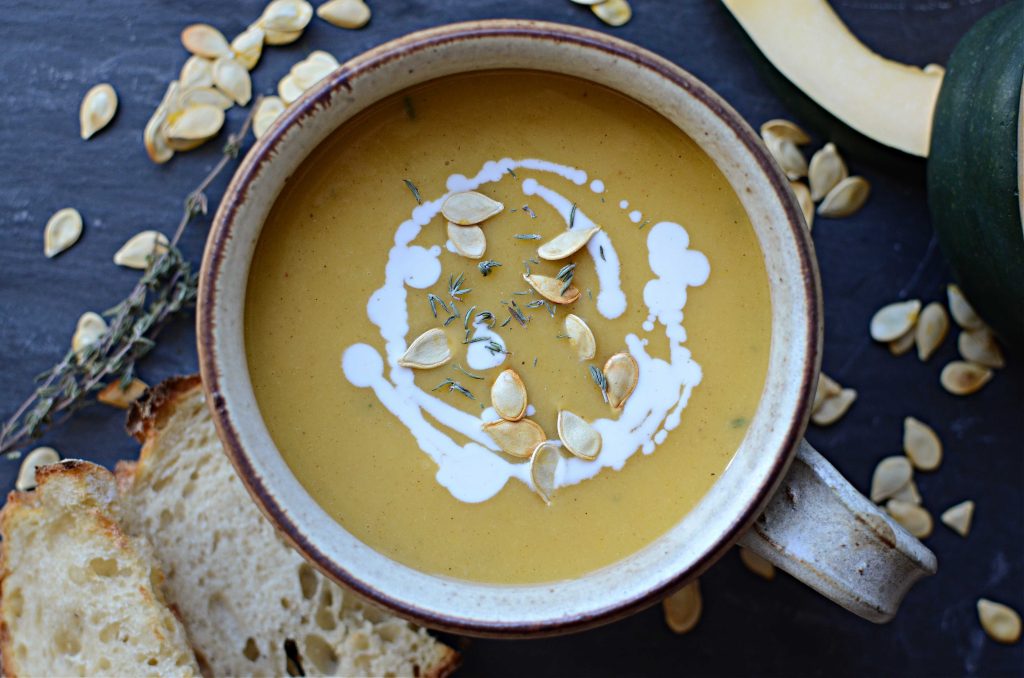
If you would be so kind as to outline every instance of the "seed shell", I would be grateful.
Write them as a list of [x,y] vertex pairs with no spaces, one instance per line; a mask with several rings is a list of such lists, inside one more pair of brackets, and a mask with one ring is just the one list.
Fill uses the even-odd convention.
[[486,249],[486,238],[482,229],[477,226],[461,226],[448,222],[447,227],[447,234],[456,252],[462,256],[473,259],[481,259]]
[[213,76],[213,62],[208,59],[194,55],[187,60],[181,70],[178,80],[181,90],[186,91],[195,87],[206,87],[214,85]]
[[922,503],[922,498],[914,480],[912,478],[909,482],[892,495],[892,499],[919,505]]
[[702,598],[698,579],[696,579],[666,598],[662,602],[663,613],[666,624],[672,632],[681,635],[689,632],[698,624],[702,611]]
[[399,365],[415,369],[431,369],[442,365],[451,360],[451,354],[444,331],[439,328],[432,328],[422,334],[413,341],[401,358],[397,361]]
[[301,32],[309,23],[313,14],[312,6],[304,0],[274,0],[268,4],[259,20],[259,24],[269,35],[270,31],[281,33]]
[[280,97],[286,104],[291,104],[303,95],[304,90],[299,85],[292,74],[288,74],[279,80],[277,90]]
[[808,166],[805,158],[797,146],[792,140],[772,134],[767,134],[764,139],[771,154],[790,180],[797,180],[807,175]]
[[594,235],[602,229],[596,226],[591,228],[565,231],[541,246],[537,249],[538,258],[553,261],[566,258],[574,254],[584,247]]
[[870,185],[867,180],[859,176],[851,176],[845,178],[830,190],[818,207],[818,214],[823,217],[834,218],[840,218],[852,215],[863,207],[870,193]]
[[37,485],[36,480],[36,468],[60,462],[60,454],[51,447],[37,447],[26,455],[21,464],[14,488],[21,492],[33,490]]
[[771,119],[762,124],[760,128],[761,136],[765,139],[769,136],[773,136],[786,139],[798,145],[803,145],[808,144],[811,140],[809,136],[804,130],[794,123],[785,119]]
[[442,206],[442,213],[448,221],[461,226],[475,225],[501,212],[504,208],[503,204],[475,191],[467,191],[453,194],[446,199]]
[[888,342],[899,338],[916,325],[921,307],[921,302],[915,299],[890,304],[880,309],[875,313],[870,322],[870,335],[875,341]]
[[115,264],[135,269],[144,270],[148,267],[150,257],[155,257],[167,251],[168,239],[160,232],[153,230],[147,230],[139,233],[131,238],[115,253],[113,260]]
[[530,453],[531,477],[534,489],[541,497],[547,505],[550,505],[556,483],[556,477],[559,463],[562,457],[561,453],[557,445],[548,441],[541,441]]
[[107,83],[102,83],[92,87],[85,95],[80,106],[80,135],[83,140],[91,138],[97,132],[110,123],[116,113],[118,105],[118,97],[112,86]]
[[275,46],[281,46],[293,43],[301,37],[303,31],[279,31],[263,27],[264,33],[264,40],[266,45]]
[[529,419],[521,419],[517,421],[501,420],[486,423],[481,426],[482,430],[490,435],[501,451],[516,458],[530,458],[537,447],[547,439],[543,430],[536,422]]
[[1014,644],[1020,641],[1022,624],[1020,615],[1009,606],[983,598],[977,600],[977,607],[980,623],[987,635],[998,642],[1006,644]]
[[604,366],[603,373],[607,382],[607,392],[608,402],[614,410],[621,409],[636,387],[639,379],[639,368],[635,359],[628,352],[621,352],[610,357]]
[[821,403],[817,410],[812,413],[811,419],[816,425],[823,426],[831,425],[843,417],[855,401],[857,397],[857,390],[849,388],[842,388],[838,394],[825,398]]
[[615,27],[621,26],[628,22],[632,16],[632,10],[628,0],[607,0],[590,6],[591,10],[600,20],[609,25]]
[[298,86],[305,90],[309,89],[322,80],[328,75],[335,70],[338,64],[321,59],[308,58],[299,62],[293,66],[290,72]]
[[77,322],[76,329],[72,339],[72,349],[80,359],[87,348],[97,343],[100,339],[108,330],[108,326],[105,320],[99,314],[90,311],[82,314]]
[[887,343],[890,353],[895,356],[900,356],[905,354],[915,347],[916,339],[916,327],[913,327],[898,338]]
[[518,421],[522,419],[527,409],[527,392],[521,377],[512,369],[506,369],[498,375],[491,389],[491,403],[495,410],[501,418],[507,421]]
[[523,279],[542,296],[549,301],[559,304],[571,304],[577,301],[581,294],[579,289],[573,285],[562,291],[565,286],[564,282],[557,278],[536,274],[523,274]]
[[947,297],[950,312],[955,322],[963,329],[979,329],[985,326],[985,324],[976,312],[971,304],[967,300],[959,286],[955,284],[949,284],[947,287]]
[[251,98],[252,86],[248,69],[241,63],[230,56],[218,58],[213,64],[213,74],[215,85],[222,91],[233,99],[238,105],[243,106],[247,105]]
[[371,20],[371,9],[361,0],[330,0],[317,8],[316,12],[319,17],[332,25],[348,29],[357,29],[366,25]]
[[83,221],[79,212],[71,207],[58,210],[49,219],[44,229],[44,253],[46,257],[52,258],[71,247],[80,238],[83,228]]
[[148,387],[146,383],[138,379],[132,379],[126,387],[122,388],[119,380],[112,382],[102,389],[97,395],[98,402],[120,409],[128,409],[131,405],[135,401],[144,394]]
[[581,361],[594,359],[596,351],[596,340],[591,330],[585,321],[574,314],[567,314],[564,323],[565,332],[569,339],[569,343],[576,351],[578,356]]
[[915,468],[925,471],[931,471],[937,469],[941,463],[943,454],[943,449],[941,441],[933,429],[923,422],[913,417],[907,416],[904,421],[903,448],[905,453]]
[[942,523],[959,534],[963,537],[967,537],[970,531],[975,506],[974,502],[970,500],[966,500],[955,505],[949,508],[941,514],[940,519]]
[[258,63],[261,56],[265,38],[265,31],[258,25],[253,24],[233,39],[230,45],[231,52],[236,60],[251,71]]
[[810,191],[804,183],[799,181],[790,181],[790,186],[796,196],[805,220],[805,223],[809,231],[812,230],[814,218],[815,210]]
[[1005,367],[1005,359],[1001,349],[990,330],[984,326],[978,329],[961,331],[958,338],[958,350],[961,356],[967,361],[991,368],[999,369]]
[[740,559],[746,568],[766,581],[772,581],[777,573],[773,564],[756,553],[744,547],[739,547],[739,553]]
[[904,456],[890,456],[882,460],[875,468],[871,484],[870,497],[873,502],[880,502],[890,498],[910,481],[913,475],[913,469],[909,460]]
[[596,459],[600,451],[602,443],[601,434],[588,422],[574,413],[561,409],[558,414],[557,425],[559,437],[566,449],[575,456],[588,461]]
[[993,373],[991,369],[974,363],[959,361],[953,361],[945,366],[940,375],[940,384],[951,394],[964,396],[975,393],[991,380]]
[[820,372],[812,407],[812,412],[816,412],[821,406],[826,399],[839,395],[842,389],[840,385],[823,372]]
[[816,202],[823,199],[835,186],[848,177],[848,170],[834,143],[828,143],[813,155],[809,165],[808,175],[811,199]]
[[192,106],[205,105],[209,105],[217,107],[224,111],[230,108],[234,105],[233,100],[221,91],[213,87],[196,87],[183,92],[176,98],[176,108],[184,109]]
[[915,504],[894,499],[890,499],[886,504],[886,510],[892,518],[914,536],[920,538],[925,538],[931,535],[934,523],[931,514],[924,508]]
[[916,325],[915,338],[919,359],[923,362],[928,360],[938,348],[946,337],[949,327],[949,320],[945,308],[937,302],[931,302],[921,312]]
[[280,97],[271,95],[262,98],[256,111],[253,118],[253,129],[254,135],[257,139],[261,138],[271,126],[280,116],[284,111],[286,107],[283,100]]
[[195,141],[200,143],[210,138],[219,132],[225,121],[225,112],[215,105],[201,104],[181,110],[177,115],[169,116],[165,132],[168,142],[179,141],[188,142]]
[[214,59],[231,54],[231,49],[224,35],[216,27],[201,23],[188,26],[181,33],[181,41],[186,50],[197,56]]

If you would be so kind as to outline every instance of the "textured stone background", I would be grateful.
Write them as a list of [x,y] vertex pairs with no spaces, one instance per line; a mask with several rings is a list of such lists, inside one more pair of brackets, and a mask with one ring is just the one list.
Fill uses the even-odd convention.
[[[974,601],[981,594],[1024,608],[1024,517],[1021,406],[1024,401],[1024,365],[1018,352],[982,393],[964,400],[947,394],[938,385],[939,370],[956,352],[952,337],[927,365],[910,355],[897,359],[867,337],[868,320],[876,308],[900,296],[942,300],[948,275],[930,227],[925,198],[923,163],[900,169],[854,159],[850,169],[872,181],[873,194],[866,208],[850,220],[819,222],[813,231],[824,280],[826,372],[858,390],[861,397],[841,424],[808,432],[809,439],[857,486],[866,490],[875,462],[900,450],[902,417],[911,413],[933,424],[946,444],[946,459],[939,472],[917,476],[927,506],[934,514],[967,497],[978,502],[974,531],[966,541],[939,524],[927,544],[940,556],[940,574],[916,586],[894,623],[880,627],[858,620],[784,575],[767,584],[746,571],[731,552],[702,580],[705,614],[696,631],[681,638],[668,633],[657,607],[600,630],[565,638],[530,642],[466,642],[463,675],[955,675],[1019,675],[1024,667],[1024,646],[1002,647],[985,638],[975,618]],[[109,258],[126,238],[144,228],[172,231],[185,195],[217,158],[216,143],[157,168],[147,160],[139,138],[146,119],[186,56],[176,37],[181,28],[194,21],[208,21],[233,36],[259,15],[263,0],[212,3],[195,0],[87,0],[29,3],[0,2],[0,244],[0,415],[11,412],[31,387],[33,377],[62,356],[80,312],[111,307],[132,286],[136,273],[114,267]],[[754,125],[774,116],[792,116],[760,77],[725,10],[715,0],[636,0],[634,21],[613,33],[668,57],[713,86]],[[522,0],[516,3],[475,0],[370,1],[376,14],[368,28],[354,33],[314,20],[303,39],[291,46],[268,49],[254,74],[255,90],[268,93],[292,63],[312,49],[328,49],[341,60],[411,30],[470,18],[511,17],[549,19],[608,31],[588,10],[563,0]],[[1001,3],[997,0],[836,0],[836,9],[866,43],[893,58],[915,63],[945,62],[957,40],[975,20]],[[93,406],[44,440],[66,455],[107,463],[136,454],[136,445],[122,433],[122,413]],[[171,328],[140,372],[150,382],[197,369],[190,317]],[[88,144],[78,140],[77,107],[86,88],[99,81],[111,81],[120,94],[121,108],[113,125]],[[87,222],[84,237],[73,249],[52,262],[42,256],[42,227],[53,210],[69,205],[79,208]],[[198,262],[207,224],[197,223],[185,237],[184,252]],[[18,463],[0,464],[0,486],[11,488]],[[227,176],[210,193],[219,195]]]

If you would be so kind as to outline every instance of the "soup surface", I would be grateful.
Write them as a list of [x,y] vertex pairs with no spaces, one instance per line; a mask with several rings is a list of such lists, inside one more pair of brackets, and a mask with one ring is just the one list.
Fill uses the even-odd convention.
[[[718,169],[691,139],[646,106],[592,83],[544,73],[507,71],[443,78],[382,101],[348,122],[323,143],[287,182],[260,236],[249,279],[245,312],[246,353],[257,400],[272,437],[295,475],[327,513],[369,546],[400,562],[429,573],[485,582],[533,583],[574,577],[620,560],[655,540],[690,510],[727,466],[758,404],[766,373],[770,336],[770,306],[766,273],[753,229],[738,199]],[[555,441],[558,410],[571,410],[602,433],[602,449],[594,462],[565,455],[559,464],[550,506],[532,488],[528,462],[502,454],[480,425],[496,418],[489,395],[496,376],[508,367],[518,372],[528,392],[529,415]],[[440,206],[448,194],[474,189],[504,205],[482,224],[487,250],[480,261],[453,252]],[[628,351],[639,363],[639,384],[620,412],[610,409],[595,378],[609,356]],[[431,328],[443,328],[453,360],[434,369],[410,369],[396,364],[413,340]],[[579,300],[567,305],[546,303],[523,279],[525,271],[554,277],[570,262]],[[536,248],[562,232],[601,225],[584,249],[561,261],[541,261]],[[564,334],[567,312],[583,318],[596,338],[596,357],[582,361]]]

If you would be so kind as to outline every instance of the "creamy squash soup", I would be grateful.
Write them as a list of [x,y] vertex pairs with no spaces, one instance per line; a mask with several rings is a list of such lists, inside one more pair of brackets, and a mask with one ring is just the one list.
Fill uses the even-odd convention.
[[721,475],[742,440],[763,388],[770,341],[770,305],[766,273],[753,229],[737,197],[707,154],[668,121],[637,102],[590,82],[535,72],[506,71],[442,78],[381,101],[342,126],[291,176],[267,219],[250,269],[245,310],[247,359],[258,404],[272,437],[294,474],[324,510],[367,545],[404,564],[428,573],[484,582],[525,583],[568,579],[612,563],[644,547],[679,521]]

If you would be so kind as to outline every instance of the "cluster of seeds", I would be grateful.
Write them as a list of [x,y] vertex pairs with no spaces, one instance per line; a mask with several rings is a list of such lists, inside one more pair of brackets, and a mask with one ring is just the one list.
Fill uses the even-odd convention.
[[609,25],[615,27],[621,26],[628,22],[632,16],[632,8],[627,0],[571,0],[574,4],[589,6],[592,11],[600,20]]
[[[491,403],[500,418],[482,426],[502,452],[516,459],[530,459],[534,489],[549,504],[555,485],[555,472],[563,449],[577,457],[591,462],[601,451],[601,435],[588,421],[568,410],[559,410],[556,427],[562,448],[551,442],[540,425],[525,417],[528,404],[526,386],[515,369],[506,369],[498,375],[491,387]],[[581,292],[573,283],[576,264],[566,264],[555,277],[530,272],[529,263],[564,260],[581,250],[601,228],[571,230],[572,216],[569,229],[537,247],[537,259],[528,260],[523,278],[538,298],[525,304],[525,309],[546,307],[554,319],[556,306],[571,304],[580,298]],[[469,259],[482,259],[488,246],[483,223],[506,209],[502,203],[473,190],[451,194],[441,206],[449,241],[456,254]],[[464,275],[449,277],[449,301],[431,293],[426,296],[433,316],[439,319],[439,309],[449,313],[442,326],[461,320],[465,333],[464,345],[488,340],[487,348],[495,353],[504,352],[502,345],[485,336],[470,337],[470,322],[484,323],[493,329],[498,320],[489,310],[474,314],[477,307],[473,306],[463,314],[457,306],[472,289],[464,288]],[[590,365],[590,373],[604,400],[616,411],[620,410],[635,389],[639,378],[639,366],[630,354],[623,352],[608,357],[603,369]],[[452,354],[444,328],[431,328],[417,337],[398,361],[399,365],[415,369],[432,369],[451,362]],[[581,361],[590,361],[596,356],[596,339],[586,321],[571,312],[564,318],[564,333],[557,336],[567,339]],[[501,327],[515,321],[525,328],[530,318],[516,300],[506,302],[509,315]],[[433,390],[444,388],[475,400],[471,391],[449,377]],[[477,265],[484,277],[501,264],[491,259]],[[419,203],[422,199],[416,185],[406,179],[406,185]],[[520,234],[514,237],[523,240],[541,240],[541,235]],[[484,379],[455,365],[455,369],[473,379]],[[512,295],[530,295],[530,290]]]
[[[861,176],[849,176],[847,167],[834,144],[830,142],[814,153],[809,164],[799,147],[811,142],[810,136],[796,124],[782,118],[766,121],[761,127],[761,135],[771,154],[789,179],[791,187],[802,209],[808,229],[812,229],[815,213],[814,203],[818,202],[817,215],[828,218],[843,218],[855,213],[865,204],[870,192],[870,184]],[[806,176],[808,184],[799,181]]]
[[941,371],[940,382],[945,390],[955,395],[969,395],[979,390],[993,378],[993,370],[1006,366],[1003,353],[992,332],[971,306],[957,285],[951,284],[946,287],[949,315],[939,302],[931,302],[922,308],[921,301],[916,299],[892,303],[878,310],[871,319],[870,334],[874,340],[887,344],[892,355],[902,355],[916,346],[919,359],[926,362],[942,344],[950,329],[949,314],[961,329],[957,343],[962,360],[949,362]]

